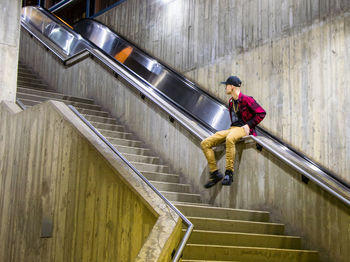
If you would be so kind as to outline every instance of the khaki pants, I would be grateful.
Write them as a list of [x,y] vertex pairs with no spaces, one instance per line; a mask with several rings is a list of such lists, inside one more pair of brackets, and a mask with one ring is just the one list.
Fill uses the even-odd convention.
[[211,173],[218,170],[213,149],[211,148],[224,142],[226,139],[226,170],[234,170],[234,162],[236,149],[234,144],[240,139],[246,135],[245,130],[241,127],[232,127],[226,130],[220,131],[205,139],[201,142],[201,146],[204,153],[207,159],[209,167]]

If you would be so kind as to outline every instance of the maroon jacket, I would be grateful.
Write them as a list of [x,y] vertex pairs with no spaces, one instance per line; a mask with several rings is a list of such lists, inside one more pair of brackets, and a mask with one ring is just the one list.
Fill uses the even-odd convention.
[[[257,103],[253,97],[247,96],[240,92],[238,99],[238,109],[239,113],[238,114],[246,125],[247,123],[250,128],[250,134],[256,136],[255,126],[261,122],[264,118],[266,114],[266,111]],[[232,97],[229,101],[229,109],[232,125],[232,117],[233,103],[233,99]]]

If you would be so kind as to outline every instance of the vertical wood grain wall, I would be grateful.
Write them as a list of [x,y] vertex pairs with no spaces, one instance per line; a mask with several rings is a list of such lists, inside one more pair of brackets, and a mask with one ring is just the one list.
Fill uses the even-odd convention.
[[348,131],[350,127],[349,90],[350,78],[346,71],[350,69],[350,1],[346,0],[247,0],[175,0],[171,1],[153,0],[129,0],[97,18],[102,22],[162,61],[181,72],[225,103],[228,99],[219,83],[231,75],[239,75],[243,81],[243,92],[254,97],[267,111],[267,116],[261,125],[268,130],[332,171],[350,185],[350,136]]
[[[47,104],[43,106],[38,106],[12,116],[1,109],[0,145],[0,261],[16,262],[29,261],[132,261],[135,259],[157,220],[157,216],[145,203],[119,176],[96,149],[80,133]],[[52,238],[41,238],[41,228],[44,220],[52,222],[53,226]]]

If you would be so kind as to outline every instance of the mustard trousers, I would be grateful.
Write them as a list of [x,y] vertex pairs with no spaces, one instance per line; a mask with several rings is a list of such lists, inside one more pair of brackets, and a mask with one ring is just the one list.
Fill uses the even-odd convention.
[[229,129],[217,132],[211,136],[205,139],[201,142],[201,146],[205,156],[207,159],[209,167],[211,173],[218,170],[217,166],[214,152],[212,148],[213,147],[224,142],[226,139],[226,170],[234,171],[234,162],[236,150],[235,145],[236,142],[243,137],[246,136],[245,131],[242,127],[231,127]]

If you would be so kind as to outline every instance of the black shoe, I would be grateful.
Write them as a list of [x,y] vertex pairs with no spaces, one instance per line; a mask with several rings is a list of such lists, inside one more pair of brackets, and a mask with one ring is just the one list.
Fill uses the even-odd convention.
[[232,184],[233,180],[233,171],[229,170],[226,170],[225,172],[225,176],[222,182],[222,185],[229,186]]
[[219,172],[221,171],[217,170],[213,172],[210,175],[210,177],[208,181],[204,186],[206,188],[210,188],[220,181],[223,177],[223,175]]

